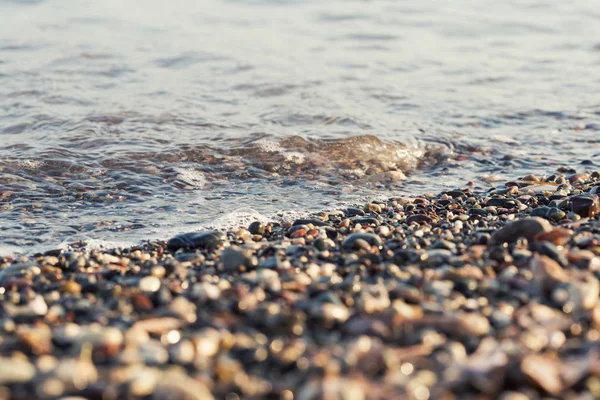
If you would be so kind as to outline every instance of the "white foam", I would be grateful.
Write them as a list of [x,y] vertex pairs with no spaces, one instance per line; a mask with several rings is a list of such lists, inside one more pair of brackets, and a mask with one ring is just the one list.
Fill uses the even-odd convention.
[[0,257],[14,256],[19,255],[24,253],[22,249],[16,246],[8,245],[0,245]]
[[29,170],[36,170],[40,168],[43,164],[44,163],[39,161],[33,160],[22,160],[17,163],[17,165],[20,169]]
[[201,172],[191,168],[176,168],[177,176],[177,180],[178,180],[190,186],[194,187],[199,188],[203,187],[206,183],[206,176]]
[[304,163],[306,158],[307,157],[303,154],[299,152],[294,152],[288,151],[290,152],[284,152],[282,153],[286,161],[293,162],[299,164]]
[[95,249],[101,250],[121,248],[128,248],[139,244],[139,242],[127,241],[114,241],[98,239],[88,239],[84,241],[86,250],[97,250]]
[[282,149],[283,150],[281,146],[278,142],[272,141],[265,139],[261,139],[253,143],[259,150],[266,152],[282,152]]
[[251,222],[256,221],[264,223],[271,221],[267,216],[251,208],[246,207],[238,209],[232,211],[215,219],[210,225],[215,228],[222,229],[227,229],[236,228],[242,226],[247,227]]
[[[69,243],[64,241],[56,245],[50,245],[44,244],[28,247],[23,247],[8,245],[0,245],[0,257],[5,257],[10,256],[14,257],[21,256],[29,256],[38,253],[44,253],[51,250],[69,250]],[[84,247],[86,251],[98,249],[103,250],[118,248],[128,248],[140,243],[135,241],[113,240],[115,241],[89,238],[81,241],[86,244]]]

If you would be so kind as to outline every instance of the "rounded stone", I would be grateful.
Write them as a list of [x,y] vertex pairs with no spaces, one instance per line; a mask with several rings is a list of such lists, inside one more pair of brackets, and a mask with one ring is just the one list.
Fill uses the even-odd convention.
[[600,212],[600,201],[598,195],[592,194],[582,195],[574,196],[570,199],[572,211],[582,217],[587,217],[592,218]]
[[237,246],[232,246],[223,250],[221,254],[221,265],[224,270],[230,272],[235,271],[241,266],[248,268],[255,268],[258,263],[256,256],[253,255],[251,251],[247,249],[243,249]]
[[251,234],[256,235],[263,235],[265,232],[265,225],[258,221],[254,221],[249,225],[248,230]]
[[176,250],[183,248],[197,249],[197,248],[209,250],[215,249],[225,243],[227,239],[225,233],[218,231],[207,231],[205,232],[196,232],[181,234],[174,237],[167,242],[167,247],[172,250]]
[[508,223],[501,229],[493,233],[490,239],[490,243],[491,245],[495,244],[516,242],[519,237],[524,237],[529,241],[533,241],[536,235],[544,232],[548,232],[552,230],[552,225],[547,220],[537,217],[531,217]]
[[363,241],[367,243],[372,246],[376,246],[381,249],[383,243],[381,239],[378,235],[370,233],[353,233],[346,238],[342,243],[343,247],[350,249],[356,249],[361,248],[360,241]]
[[0,385],[9,384],[13,384],[29,382],[36,375],[36,370],[33,364],[26,360],[19,358],[0,358]]
[[139,285],[138,285],[140,289],[141,290],[145,292],[155,292],[159,290],[161,285],[161,283],[160,279],[154,276],[147,276],[139,280]]

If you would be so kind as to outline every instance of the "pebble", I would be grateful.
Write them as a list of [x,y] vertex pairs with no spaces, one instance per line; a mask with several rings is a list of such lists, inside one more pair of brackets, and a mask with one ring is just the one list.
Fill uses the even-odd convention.
[[30,302],[23,306],[19,307],[15,309],[15,315],[20,315],[18,316],[24,317],[45,316],[48,311],[48,306],[44,299],[41,295],[36,295]]
[[138,285],[141,291],[148,292],[156,292],[160,289],[161,285],[161,283],[160,279],[154,276],[147,276],[139,280],[139,285]]
[[322,226],[327,226],[331,225],[328,222],[316,219],[299,219],[294,221],[292,225],[294,226],[301,225],[312,225],[317,227]]
[[77,359],[65,359],[58,362],[56,368],[52,371],[51,375],[57,379],[62,385],[63,390],[66,392],[75,392],[96,383],[99,377],[97,369],[93,363],[87,360]]
[[169,358],[168,352],[159,341],[153,340],[145,341],[139,345],[138,350],[142,361],[147,365],[157,365],[166,364]]
[[0,385],[8,385],[28,382],[32,380],[36,373],[36,368],[28,360],[19,358],[10,358],[0,357]]
[[592,194],[574,196],[570,198],[571,203],[571,207],[572,211],[582,217],[593,218],[600,213],[600,201],[598,195]]
[[557,395],[562,392],[563,388],[561,381],[561,372],[558,368],[554,360],[547,356],[534,354],[529,354],[521,361],[521,369],[525,375],[546,392],[552,395]]
[[504,198],[492,198],[487,201],[486,205],[488,206],[492,206],[510,209],[512,208],[516,208],[519,206],[519,202],[517,200]]
[[223,250],[220,257],[223,270],[229,272],[237,271],[241,267],[252,268],[256,268],[258,262],[257,258],[253,254],[251,250],[247,249],[243,249],[237,246],[232,246]]
[[410,224],[414,223],[423,224],[431,223],[432,222],[432,218],[426,215],[418,214],[416,214],[411,216],[406,219],[406,223],[410,225]]
[[256,235],[263,235],[265,232],[265,225],[258,221],[254,221],[249,225],[248,230],[251,234]]
[[553,226],[546,220],[536,217],[530,217],[511,222],[506,225],[492,234],[490,241],[490,245],[511,242],[515,242],[518,238],[522,237],[532,242],[538,234],[551,231]]
[[378,235],[370,233],[354,233],[350,235],[343,241],[342,246],[349,249],[355,249],[364,248],[361,242],[365,242],[369,245],[374,246],[381,247],[383,243],[381,239]]
[[225,233],[218,231],[208,231],[204,232],[195,232],[178,235],[170,239],[167,243],[167,248],[174,250],[182,248],[197,249],[197,248],[209,250],[212,250],[224,244],[227,240]]

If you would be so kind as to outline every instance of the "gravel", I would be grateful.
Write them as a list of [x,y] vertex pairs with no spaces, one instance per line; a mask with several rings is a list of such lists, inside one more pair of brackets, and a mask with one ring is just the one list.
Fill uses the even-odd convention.
[[460,399],[467,398],[542,399],[547,398],[600,399],[600,231],[598,193],[600,173],[566,175],[560,171],[548,177],[528,176],[485,191],[458,189],[434,195],[390,199],[334,212],[324,212],[291,222],[255,223],[229,231],[186,232],[167,241],[148,242],[128,249],[52,252],[28,257],[0,258],[0,398],[185,399],[238,398],[307,399]]

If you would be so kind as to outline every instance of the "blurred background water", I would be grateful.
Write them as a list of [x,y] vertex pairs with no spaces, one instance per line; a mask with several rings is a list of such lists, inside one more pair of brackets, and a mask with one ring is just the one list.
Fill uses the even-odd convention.
[[209,226],[225,227],[243,225],[254,219],[285,218],[374,198],[432,192],[473,183],[483,189],[499,180],[531,173],[548,173],[563,165],[581,170],[600,169],[600,13],[594,1],[425,1],[183,0],[160,1],[6,0],[0,2],[0,254],[40,251],[83,240],[91,246],[125,245]]

